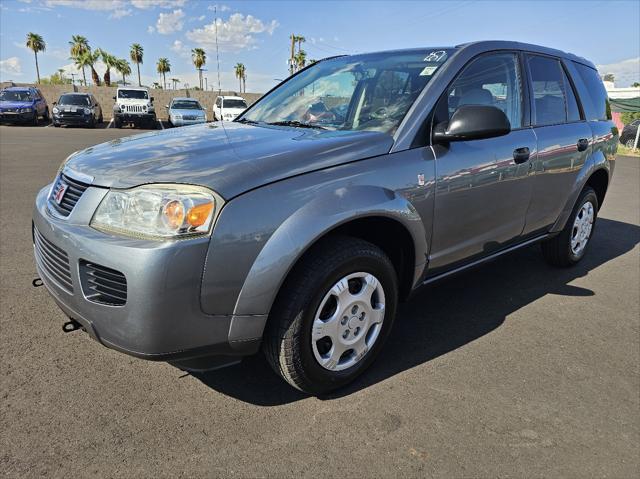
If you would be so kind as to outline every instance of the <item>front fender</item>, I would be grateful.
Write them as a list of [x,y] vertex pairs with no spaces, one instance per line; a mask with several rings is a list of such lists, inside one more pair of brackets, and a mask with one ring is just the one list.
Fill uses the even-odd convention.
[[342,187],[319,195],[298,209],[285,220],[271,236],[258,255],[247,276],[236,302],[234,314],[239,315],[265,314],[269,312],[277,294],[287,276],[295,264],[313,244],[330,231],[348,222],[361,218],[376,216],[390,218],[402,224],[411,235],[415,248],[414,265],[419,266],[424,264],[427,252],[426,235],[420,216],[411,203],[390,190],[374,186],[354,185]]

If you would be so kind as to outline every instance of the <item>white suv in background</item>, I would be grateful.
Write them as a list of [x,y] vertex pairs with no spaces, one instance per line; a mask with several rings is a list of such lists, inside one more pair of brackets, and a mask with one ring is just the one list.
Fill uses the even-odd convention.
[[150,96],[148,88],[144,87],[118,87],[116,94],[113,98],[116,102],[113,107],[114,126],[119,129],[125,124],[132,124],[136,126],[144,126],[148,128],[152,128],[156,126],[156,115],[153,103],[154,98]]
[[248,106],[244,98],[237,96],[218,96],[214,104],[213,110],[214,112],[214,120],[227,121],[232,121],[241,113],[245,110]]

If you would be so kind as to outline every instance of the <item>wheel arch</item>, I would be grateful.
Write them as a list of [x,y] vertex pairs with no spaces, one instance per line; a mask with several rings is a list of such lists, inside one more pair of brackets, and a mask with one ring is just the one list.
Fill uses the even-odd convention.
[[608,188],[609,182],[609,175],[608,171],[603,168],[599,168],[592,173],[586,181],[585,186],[589,186],[595,190],[598,201],[598,209],[600,209],[604,201],[605,196]]
[[[327,238],[337,235],[347,235],[365,240],[377,245],[390,257],[398,274],[401,295],[407,295],[424,268],[427,252],[426,236],[422,220],[411,204],[404,198],[386,190],[372,187],[357,187],[345,193],[339,206],[320,197],[299,210],[282,224],[273,234],[256,259],[245,281],[236,302],[233,314],[262,314],[269,313],[279,293],[295,267],[308,254],[312,254],[313,248]],[[341,211],[334,207],[351,204],[348,209]]]

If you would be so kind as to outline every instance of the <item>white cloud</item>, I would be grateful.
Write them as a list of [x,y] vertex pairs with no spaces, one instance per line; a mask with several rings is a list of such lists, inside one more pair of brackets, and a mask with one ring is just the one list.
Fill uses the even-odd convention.
[[159,34],[169,34],[178,31],[182,30],[184,24],[183,19],[185,15],[181,9],[172,11],[172,13],[160,13],[156,24],[156,28]]
[[[219,48],[223,51],[238,51],[254,47],[257,41],[255,36],[262,33],[272,34],[279,24],[276,20],[266,23],[261,20],[250,15],[245,16],[240,13],[233,13],[226,22],[221,19],[217,19],[217,32]],[[216,20],[201,28],[195,29],[186,33],[187,38],[200,46],[207,47],[215,47],[215,40]]]
[[131,4],[135,7],[139,9],[148,9],[157,7],[164,8],[172,8],[179,7],[183,6],[186,2],[186,0],[131,0]]
[[130,16],[132,14],[132,10],[130,9],[118,9],[113,12],[113,13],[109,15],[109,19],[119,19],[126,16]]
[[108,11],[117,10],[125,10],[127,5],[123,0],[45,0],[45,5],[49,7],[63,6],[64,7],[78,8],[88,10]]
[[[183,6],[187,0],[45,0],[44,3],[47,7],[55,7],[59,6],[84,9],[86,10],[107,11],[113,11],[120,12],[118,16],[113,15],[113,18],[119,18],[131,14],[131,10],[126,7],[132,6],[138,9],[165,8],[173,8]],[[126,15],[121,13],[128,11]]]
[[208,10],[213,11],[217,10],[219,12],[225,12],[231,10],[231,9],[229,6],[225,5],[211,5],[207,7]]
[[180,57],[188,59],[190,58],[190,50],[189,48],[185,46],[183,42],[179,40],[175,40],[170,48],[173,52],[177,53]]
[[17,57],[11,57],[0,61],[0,72],[8,75],[22,76],[22,68],[20,59]]
[[600,65],[596,66],[601,75],[608,74],[613,74],[615,79],[616,86],[621,87],[627,87],[636,82],[640,82],[640,57],[636,57],[621,61],[616,63]]
[[154,27],[150,25],[147,28],[147,33],[152,34],[155,32],[155,27]]
[[206,16],[204,15],[200,15],[202,16],[198,17],[198,21],[202,21],[205,20]]

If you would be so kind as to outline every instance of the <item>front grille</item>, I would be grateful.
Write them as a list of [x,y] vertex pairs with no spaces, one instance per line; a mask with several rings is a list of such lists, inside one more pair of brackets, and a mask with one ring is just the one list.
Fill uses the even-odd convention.
[[[60,174],[56,180],[49,200],[49,204],[56,212],[65,217],[69,215],[84,192],[85,192],[89,185],[74,180],[64,174]],[[68,186],[59,204],[55,201],[53,197],[58,189],[63,184]]]
[[123,105],[122,108],[124,112],[133,113],[142,113],[144,110],[143,106],[139,105]]
[[127,282],[123,273],[101,265],[82,260],[80,262],[80,268],[83,290],[85,297],[89,300],[97,303],[115,306],[121,306],[125,304],[127,299]]
[[75,111],[68,111],[62,112],[58,115],[63,118],[72,117],[80,117],[84,116],[84,111],[82,110],[79,110]]
[[18,109],[16,108],[6,108],[1,111],[7,113],[18,112]]
[[183,119],[186,120],[196,120],[197,118],[197,116],[191,115],[187,115],[183,116]]
[[56,246],[42,235],[34,225],[33,230],[33,238],[35,247],[36,259],[40,267],[63,289],[69,293],[73,293],[73,286],[68,256],[66,252],[60,248]]

